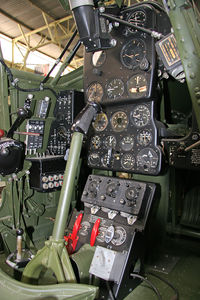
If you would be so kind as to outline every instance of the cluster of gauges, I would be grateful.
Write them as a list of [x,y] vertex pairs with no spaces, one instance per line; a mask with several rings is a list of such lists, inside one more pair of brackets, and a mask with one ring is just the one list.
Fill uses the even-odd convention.
[[[150,121],[151,117],[151,113],[149,109],[146,105],[142,104],[141,104],[139,105],[138,105],[131,111],[130,116],[130,122],[138,128],[146,126]],[[129,122],[129,118],[126,112],[119,110],[121,111],[117,111],[112,115],[111,120],[111,124],[113,131],[117,132],[121,132],[125,130],[127,127]],[[108,118],[106,114],[105,113],[102,113],[98,114],[95,120],[92,124],[94,128],[97,132],[101,132],[105,130],[108,124]]]
[[[127,92],[130,97],[135,98],[145,97],[147,93],[148,88],[147,85],[147,80],[144,74],[139,74],[133,76],[128,80],[126,84]],[[110,99],[118,99],[123,96],[123,95],[125,91],[125,85],[121,78],[114,78],[107,84],[105,88],[106,90],[106,96]],[[102,99],[104,95],[104,89],[101,83],[97,82],[92,82],[94,83],[91,83],[87,90],[87,98],[89,102],[101,102]]]

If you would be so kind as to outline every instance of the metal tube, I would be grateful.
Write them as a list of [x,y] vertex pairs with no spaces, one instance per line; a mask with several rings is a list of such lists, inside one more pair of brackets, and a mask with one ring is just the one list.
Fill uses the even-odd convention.
[[72,50],[63,63],[57,73],[55,77],[51,80],[50,84],[52,85],[50,86],[55,86],[59,80],[61,75],[65,69],[70,63],[74,57],[76,53],[81,45],[81,43],[82,42],[78,41]]
[[65,228],[68,216],[71,199],[74,187],[74,183],[80,155],[81,149],[82,148],[83,134],[79,132],[74,132],[72,138],[68,159],[65,171],[63,186],[61,192],[58,205],[55,222],[53,230],[52,237],[54,240],[58,240],[63,239],[64,233]]

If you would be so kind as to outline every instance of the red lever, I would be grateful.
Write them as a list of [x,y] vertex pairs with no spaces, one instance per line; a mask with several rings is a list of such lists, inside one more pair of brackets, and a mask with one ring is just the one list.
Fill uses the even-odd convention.
[[67,243],[66,247],[68,251],[69,254],[71,254],[75,251],[77,243],[79,237],[77,235],[79,230],[81,226],[81,223],[83,215],[84,214],[80,213],[77,218],[74,224],[72,234],[70,233],[68,236],[64,236],[64,238]]
[[5,134],[4,130],[0,129],[0,138],[2,138]]
[[90,245],[93,246],[94,246],[96,238],[99,233],[98,228],[99,230],[100,222],[101,220],[98,218],[95,223],[92,230],[90,241]]

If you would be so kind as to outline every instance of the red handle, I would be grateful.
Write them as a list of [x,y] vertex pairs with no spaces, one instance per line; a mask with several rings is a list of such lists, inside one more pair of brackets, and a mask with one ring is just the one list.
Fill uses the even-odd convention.
[[99,230],[100,223],[100,219],[98,218],[95,223],[92,230],[90,241],[90,245],[93,246],[94,246],[96,238],[99,233],[98,228]]

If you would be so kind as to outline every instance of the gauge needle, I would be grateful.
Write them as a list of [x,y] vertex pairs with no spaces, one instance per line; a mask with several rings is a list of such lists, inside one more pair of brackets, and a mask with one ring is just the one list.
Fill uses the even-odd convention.
[[124,55],[130,58],[133,58],[134,57],[134,53],[133,55],[131,55],[126,54]]

